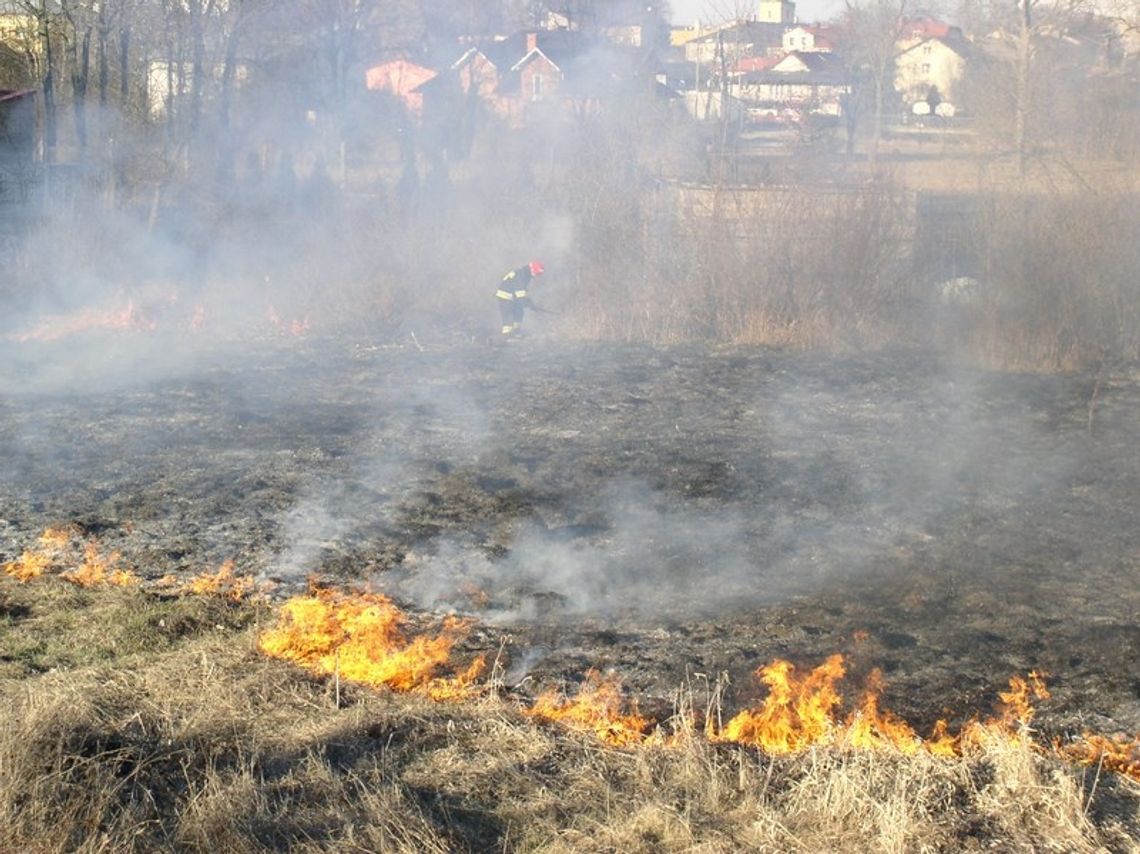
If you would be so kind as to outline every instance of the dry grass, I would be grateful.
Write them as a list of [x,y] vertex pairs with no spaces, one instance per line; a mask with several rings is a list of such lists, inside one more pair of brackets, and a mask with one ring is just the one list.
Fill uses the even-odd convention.
[[[330,684],[255,652],[256,607],[196,597],[162,600],[139,590],[64,591],[55,581],[20,586],[0,579],[6,676],[0,683],[0,850],[41,851],[440,851],[948,851],[994,849],[1010,851],[1135,851],[1140,844],[1140,788],[1123,778],[1093,775],[998,739],[964,760],[826,748],[779,760],[733,745],[713,745],[682,726],[674,742],[624,750],[602,747],[590,737],[528,720],[511,698],[486,697],[460,705]],[[130,645],[119,639],[95,661],[77,654],[97,637],[136,637],[114,625],[134,610],[151,632]],[[34,634],[42,643],[34,655],[13,641]]]

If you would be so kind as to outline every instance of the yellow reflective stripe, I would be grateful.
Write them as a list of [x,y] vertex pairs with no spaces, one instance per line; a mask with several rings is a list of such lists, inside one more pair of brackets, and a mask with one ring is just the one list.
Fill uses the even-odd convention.
[[527,295],[527,290],[516,290],[514,293],[514,297],[518,299],[524,299]]
[[514,295],[510,292],[499,288],[496,292],[496,296],[501,299],[508,300],[514,300]]

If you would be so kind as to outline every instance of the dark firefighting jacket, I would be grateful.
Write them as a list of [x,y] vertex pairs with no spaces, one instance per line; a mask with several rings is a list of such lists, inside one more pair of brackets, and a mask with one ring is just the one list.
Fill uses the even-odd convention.
[[528,289],[533,277],[528,264],[507,273],[500,282],[496,295],[500,300],[509,301],[516,301],[523,305],[529,304]]

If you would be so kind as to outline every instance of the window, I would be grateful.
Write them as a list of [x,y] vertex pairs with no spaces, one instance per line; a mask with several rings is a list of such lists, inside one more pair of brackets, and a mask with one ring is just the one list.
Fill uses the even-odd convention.
[[923,63],[920,69],[922,74],[929,74],[931,70],[931,66],[930,63]]
[[932,45],[928,43],[923,46],[923,55],[930,55],[932,52]]
[[543,81],[542,76],[536,73],[532,77],[532,100],[537,101],[542,99]]

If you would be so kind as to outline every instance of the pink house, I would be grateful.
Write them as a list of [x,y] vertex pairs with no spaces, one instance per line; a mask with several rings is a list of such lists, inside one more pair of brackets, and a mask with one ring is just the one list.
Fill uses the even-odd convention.
[[365,75],[366,88],[371,91],[383,91],[391,94],[403,101],[409,112],[418,117],[422,115],[423,105],[423,95],[415,90],[423,84],[437,76],[438,72],[405,60],[398,59],[367,68]]
[[527,32],[526,53],[510,70],[519,75],[520,90],[518,94],[524,102],[539,102],[548,99],[554,95],[563,79],[563,71],[537,44],[537,34]]

